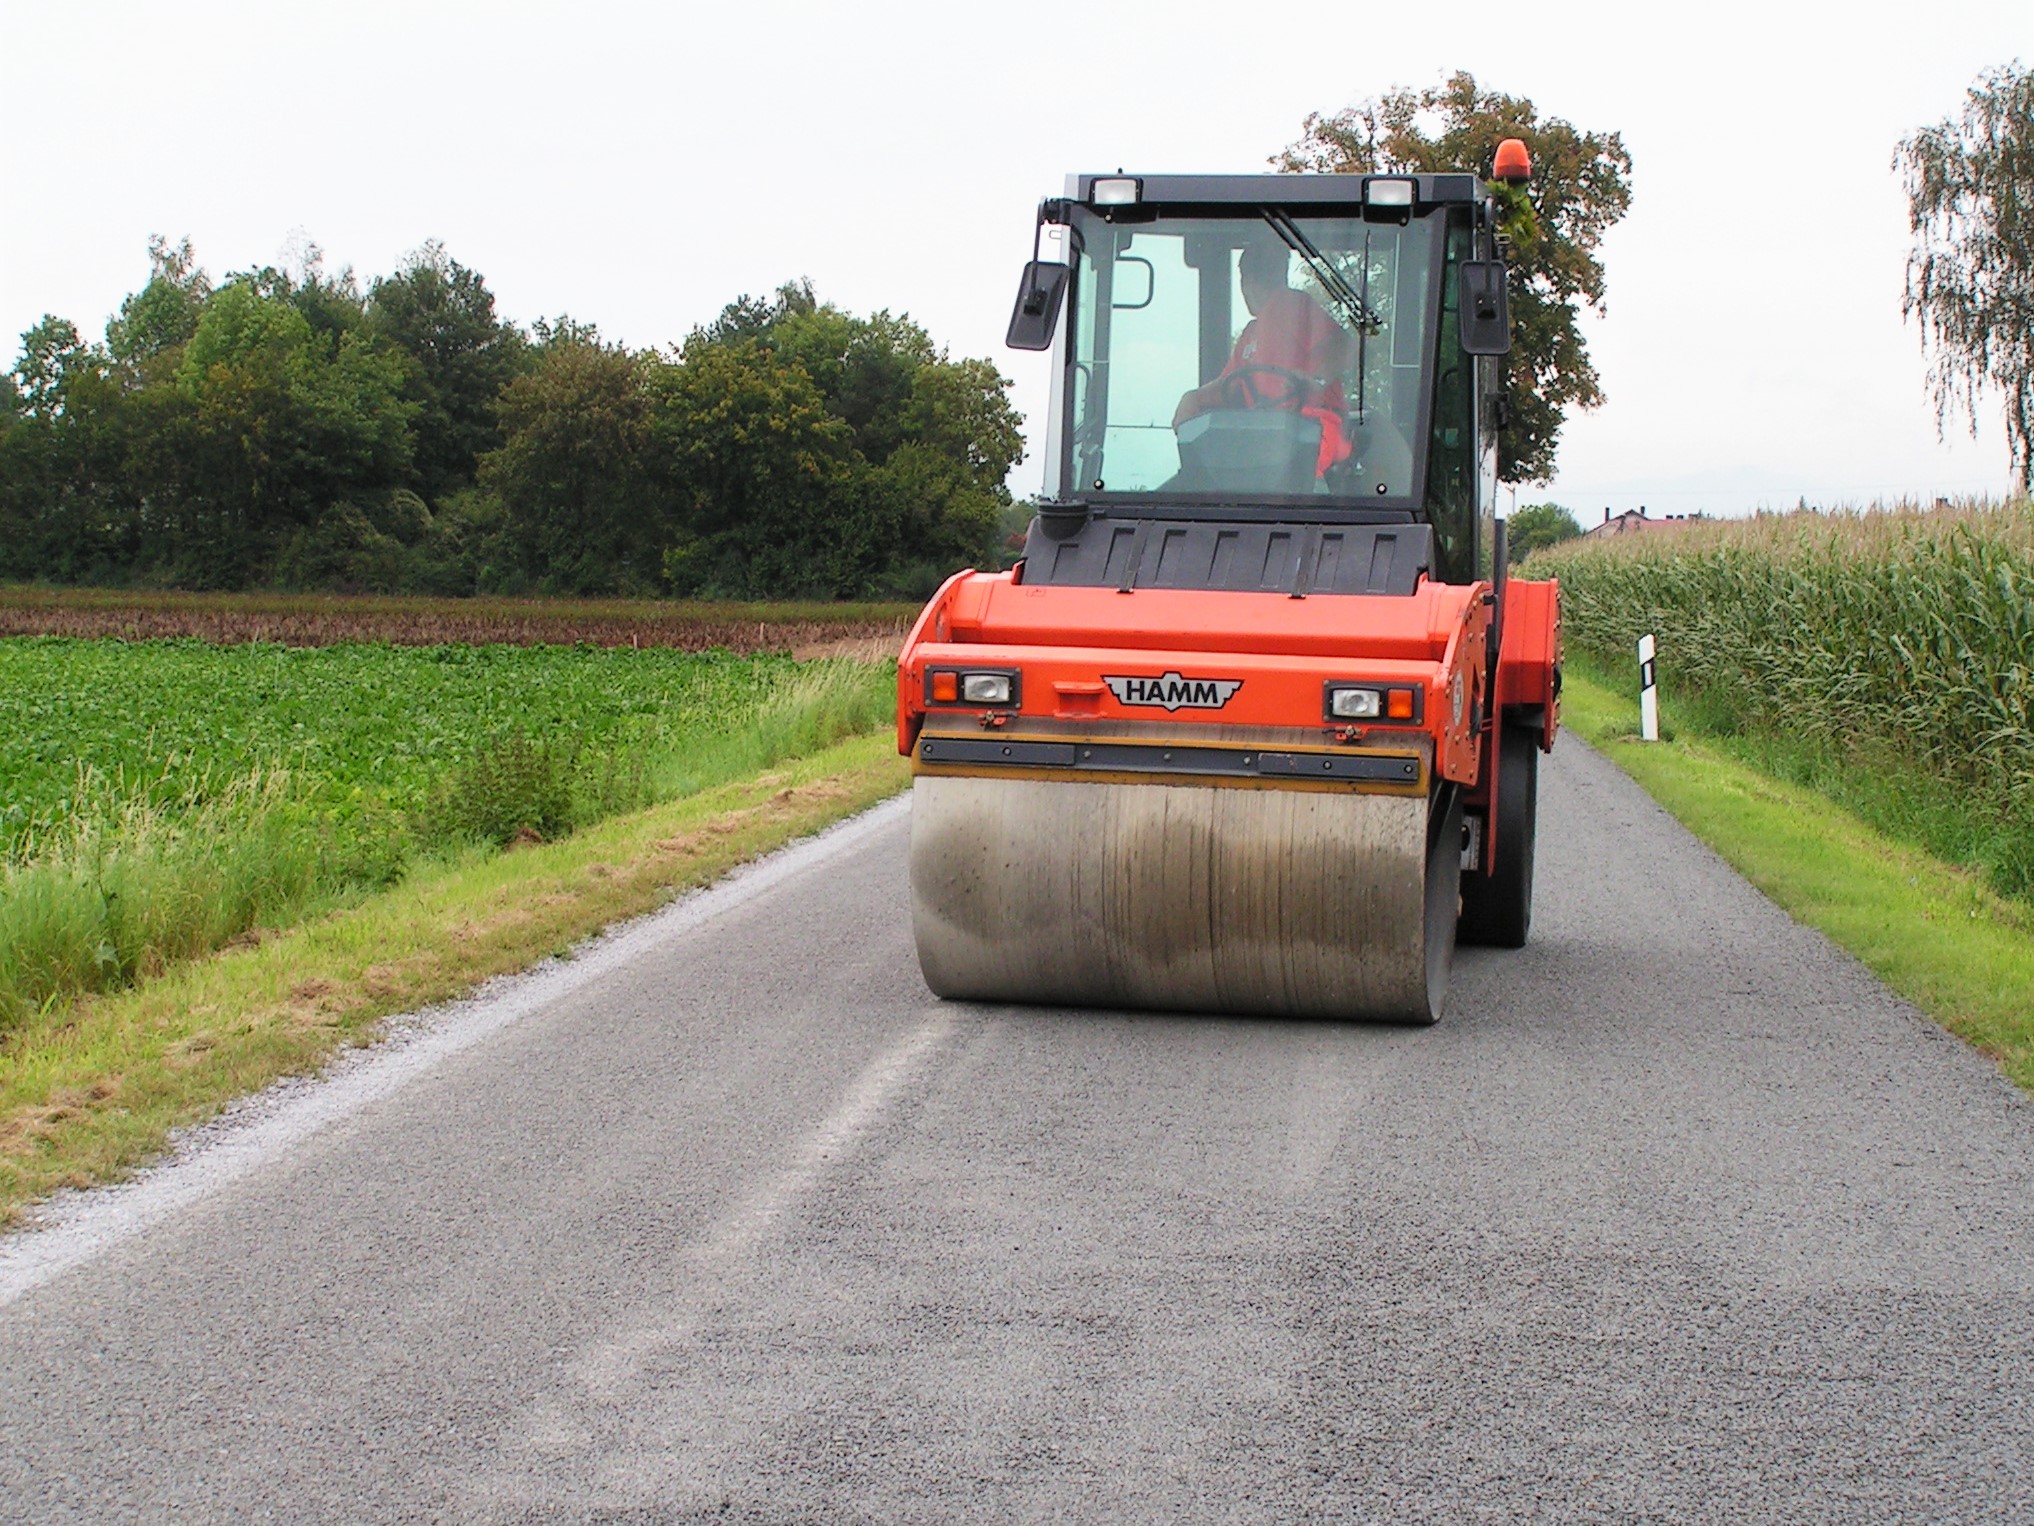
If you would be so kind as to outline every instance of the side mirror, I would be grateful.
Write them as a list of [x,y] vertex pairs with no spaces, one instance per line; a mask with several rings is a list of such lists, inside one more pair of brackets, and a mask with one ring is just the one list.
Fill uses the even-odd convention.
[[1026,264],[1006,338],[1009,347],[1029,351],[1050,349],[1071,270],[1065,263],[1033,261]]
[[1501,261],[1465,261],[1460,267],[1459,325],[1462,351],[1470,355],[1507,355],[1511,349],[1505,264]]

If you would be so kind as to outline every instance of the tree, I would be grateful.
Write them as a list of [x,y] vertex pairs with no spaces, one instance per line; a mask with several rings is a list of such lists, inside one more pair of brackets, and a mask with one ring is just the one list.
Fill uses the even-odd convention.
[[46,314],[40,323],[22,335],[22,351],[12,374],[18,381],[20,401],[28,413],[49,420],[64,411],[66,393],[80,371],[91,364],[90,354],[73,322]]
[[837,593],[927,594],[941,577],[963,565],[991,560],[997,553],[999,519],[1010,498],[1003,481],[1023,452],[1020,417],[1008,401],[1008,383],[987,360],[951,360],[911,318],[883,311],[863,318],[818,300],[809,282],[784,283],[769,302],[746,296],[727,306],[713,325],[695,332],[683,350],[684,365],[701,361],[715,351],[753,347],[805,376],[829,417],[846,427],[848,485],[839,501],[853,506],[834,526],[837,545],[817,561],[835,569],[829,586]]
[[503,443],[495,405],[506,385],[529,368],[529,345],[519,328],[497,316],[494,297],[480,274],[451,259],[435,240],[412,252],[400,273],[373,283],[367,304],[374,331],[406,354],[410,365],[402,395],[417,405],[414,469],[417,491],[434,501],[472,482],[479,457]]
[[134,540],[130,495],[122,492],[123,422],[131,390],[103,347],[86,344],[70,321],[48,316],[22,336],[22,352],[13,373],[16,418],[10,431],[4,477],[8,542],[0,558],[17,575],[76,579],[100,575]]
[[653,402],[649,386],[657,359],[589,339],[567,338],[546,342],[533,369],[510,382],[498,405],[505,442],[480,462],[480,482],[502,500],[507,541],[514,547],[524,577],[549,592],[649,591],[661,581],[660,557],[668,538],[669,506],[653,487],[649,448]]
[[568,314],[561,314],[554,319],[539,318],[534,321],[531,328],[534,349],[540,353],[556,347],[575,345],[598,345],[602,343],[597,324],[579,321]]
[[178,365],[175,385],[192,412],[182,491],[199,521],[192,536],[208,548],[202,580],[238,583],[256,577],[286,531],[311,524],[329,505],[361,496],[382,495],[402,484],[412,446],[407,422],[413,407],[400,400],[401,361],[361,333],[321,333],[293,300],[294,284],[265,270],[234,278],[212,295]]
[[[31,403],[23,384],[33,365],[49,363],[50,327],[63,321],[48,316],[24,337],[24,355],[13,370],[0,375],[0,578],[24,578],[42,575],[40,536],[59,475],[53,449],[54,422],[47,410],[57,401],[54,388],[45,384],[45,400],[41,410]],[[44,358],[38,362],[28,360],[30,347],[40,333]]]
[[1953,413],[1965,413],[1975,436],[1980,394],[1995,390],[2004,397],[2007,436],[2018,488],[2025,493],[2034,479],[2034,193],[2034,73],[2013,65],[1988,71],[1969,89],[1961,112],[1902,141],[1895,156],[1909,200],[1914,248],[1908,262],[1902,312],[1919,324],[1940,431]]
[[107,328],[107,348],[115,360],[128,365],[137,365],[183,346],[193,334],[212,289],[209,277],[197,264],[188,236],[172,247],[162,235],[153,235],[148,242],[151,276],[141,291],[126,298]]
[[762,342],[806,371],[832,411],[852,429],[857,447],[870,462],[884,462],[906,437],[905,416],[918,372],[941,359],[929,336],[907,317],[894,317],[885,310],[867,318],[854,317],[829,303],[781,317],[761,336]]
[[727,597],[839,596],[860,592],[894,546],[894,529],[863,491],[851,429],[832,413],[804,368],[751,339],[729,343],[687,343],[680,364],[663,368],[657,378],[656,438],[677,499],[675,533],[663,567],[675,593]]
[[809,277],[781,284],[769,301],[746,293],[725,306],[715,323],[694,331],[688,342],[730,343],[744,339],[761,339],[788,317],[814,311],[820,305]]
[[305,241],[293,259],[294,270],[265,267],[246,277],[265,293],[293,305],[306,319],[314,334],[333,341],[363,332],[367,321],[366,305],[351,267],[342,267],[336,275],[328,275],[323,268],[322,250],[314,243]]
[[[904,442],[885,465],[905,486],[905,534],[914,566],[930,570],[896,584],[894,592],[929,594],[939,579],[966,563],[999,565],[1002,517],[1012,501],[1004,480],[1024,453],[1020,416],[1007,398],[1008,384],[989,361],[982,359],[949,360],[944,357],[915,371],[903,418]],[[905,474],[907,466],[920,474],[916,483]],[[927,476],[938,476],[938,487],[924,485]]]
[[819,301],[806,281],[735,303],[674,356],[605,344],[593,326],[562,315],[524,332],[499,317],[483,280],[429,244],[364,296],[349,269],[330,276],[308,239],[278,265],[235,274],[215,288],[184,241],[150,240],[150,273],[95,344],[55,316],[26,333],[18,360],[0,379],[0,577],[311,587],[485,591],[866,595],[920,594],[957,565],[986,559],[1009,499],[1002,480],[1023,449],[1006,382],[987,361],[951,361],[908,316],[858,317]]
[[1533,181],[1525,192],[1492,183],[1512,249],[1511,423],[1499,440],[1499,476],[1507,482],[1545,482],[1553,476],[1561,425],[1569,408],[1594,409],[1605,397],[1578,324],[1579,307],[1604,310],[1605,276],[1596,252],[1603,236],[1629,209],[1631,160],[1618,134],[1584,133],[1560,118],[1542,119],[1530,99],[1479,90],[1471,74],[1458,71],[1443,84],[1419,90],[1398,86],[1379,99],[1328,116],[1308,115],[1303,137],[1274,160],[1284,170],[1329,173],[1488,173],[1497,145],[1508,136],[1525,139],[1533,155]]
[[1506,519],[1508,562],[1515,564],[1531,553],[1579,536],[1583,531],[1570,510],[1557,504],[1543,503],[1528,506],[1515,511]]

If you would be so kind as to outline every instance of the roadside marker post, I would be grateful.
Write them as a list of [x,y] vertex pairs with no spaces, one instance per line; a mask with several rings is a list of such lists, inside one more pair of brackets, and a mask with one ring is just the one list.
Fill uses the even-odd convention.
[[1649,742],[1659,740],[1654,635],[1648,634],[1639,638],[1638,647],[1640,692],[1641,738]]

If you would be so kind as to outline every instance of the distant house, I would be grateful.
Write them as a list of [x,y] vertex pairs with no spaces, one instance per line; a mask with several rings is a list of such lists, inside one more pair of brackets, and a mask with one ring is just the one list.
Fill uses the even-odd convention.
[[1603,522],[1584,532],[1584,538],[1600,538],[1633,533],[1643,533],[1664,529],[1677,529],[1689,523],[1702,521],[1708,517],[1700,513],[1656,518],[1648,517],[1645,506],[1614,515],[1605,508]]

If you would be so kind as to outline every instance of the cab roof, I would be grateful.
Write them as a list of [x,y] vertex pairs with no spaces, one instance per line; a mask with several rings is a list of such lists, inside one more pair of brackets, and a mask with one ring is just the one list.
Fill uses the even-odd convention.
[[1476,202],[1489,199],[1490,191],[1479,177],[1469,173],[1345,175],[1299,174],[1235,175],[1141,175],[1120,171],[1113,173],[1088,173],[1067,176],[1065,195],[1069,200],[1093,206],[1095,181],[1137,181],[1137,206],[1219,206],[1231,204],[1252,209],[1269,205],[1301,206],[1362,206],[1366,185],[1375,180],[1413,180],[1416,184],[1417,205]]

